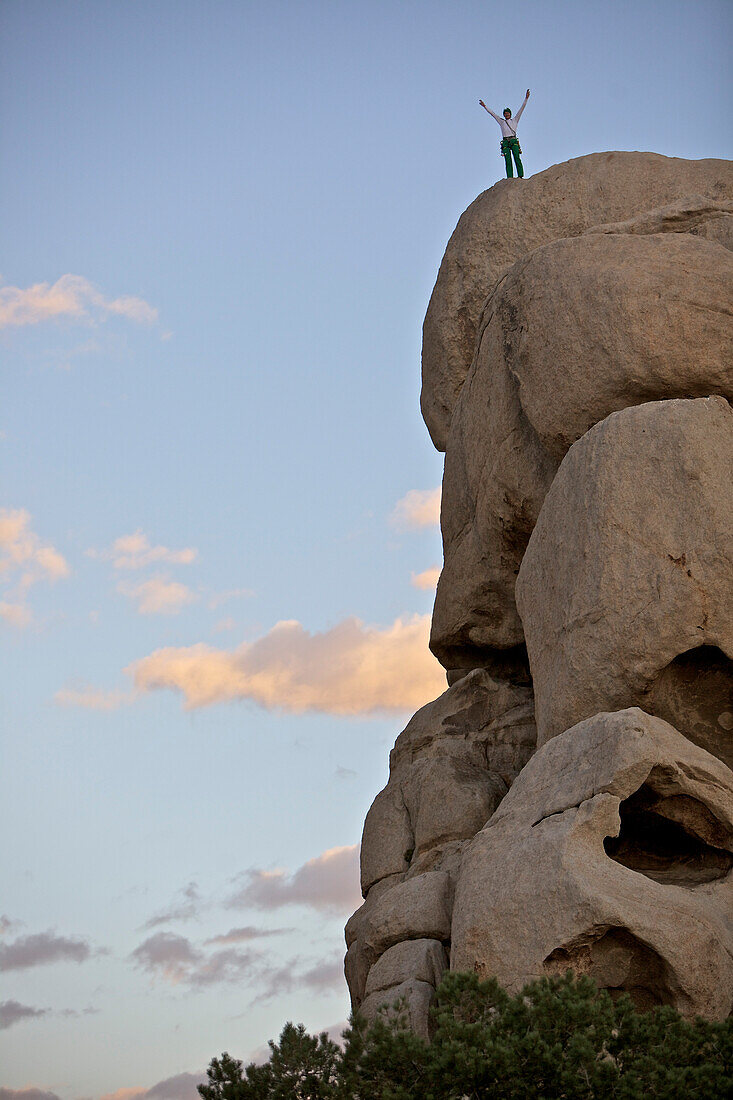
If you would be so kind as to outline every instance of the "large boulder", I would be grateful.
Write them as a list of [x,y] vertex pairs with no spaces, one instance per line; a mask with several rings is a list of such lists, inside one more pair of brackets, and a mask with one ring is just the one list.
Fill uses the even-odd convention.
[[418,712],[398,738],[390,758],[390,777],[387,786],[378,794],[366,817],[361,844],[361,886],[365,897],[374,884],[390,876],[429,869],[424,857],[433,850],[470,838],[484,825],[533,751],[536,743],[531,687],[498,680],[483,669],[475,669]]
[[536,250],[515,264],[486,307],[481,344],[484,370],[495,371],[502,362],[518,383],[520,408],[543,447],[558,463],[576,440],[608,413],[651,400],[721,394],[733,399],[733,327],[729,316],[733,295],[733,254],[719,244],[685,233],[618,234],[592,234],[556,242]]
[[571,970],[590,975],[602,988],[629,994],[641,1009],[668,1003],[688,1016],[725,1017],[733,1006],[733,874],[733,775],[720,761],[695,746],[666,723],[635,709],[595,715],[550,741],[531,759],[495,814],[466,850],[453,911],[451,969],[476,971],[481,978],[494,976],[513,993],[530,980]]
[[480,316],[487,297],[510,266],[532,250],[554,240],[577,236],[596,225],[630,219],[641,213],[672,204],[687,196],[723,201],[733,199],[733,164],[718,160],[691,161],[638,152],[609,152],[592,154],[554,166],[523,182],[503,180],[481,195],[464,211],[446,249],[425,319],[423,333],[421,409],[436,448],[445,450],[455,403],[473,359]]
[[[538,738],[540,745],[594,713],[638,704],[679,722],[680,731],[732,764],[732,734],[724,716],[731,711],[733,636],[733,410],[723,397],[647,403],[610,415],[569,449],[544,503],[524,557],[517,584],[517,599],[526,637],[535,690]],[[702,646],[703,663],[689,656]],[[696,698],[695,680],[706,687]]]
[[556,241],[534,251],[513,266],[486,304],[475,360],[455,407],[446,456],[442,500],[444,566],[438,585],[431,631],[431,649],[448,670],[515,653],[525,639],[513,592],[522,558],[545,496],[565,453],[592,425],[614,411],[655,399],[722,394],[733,398],[733,335],[728,304],[733,293],[733,254],[720,245],[685,232],[663,233],[664,218],[650,221],[644,234],[621,230]]
[[346,924],[347,952],[345,970],[354,1006],[362,1006],[372,1015],[385,1000],[376,994],[413,981],[420,984],[409,992],[410,1018],[427,1027],[424,983],[430,981],[420,952],[427,950],[435,975],[435,945],[449,940],[452,891],[459,874],[463,847],[484,826],[536,747],[532,690],[526,683],[497,680],[485,669],[474,669],[414,716],[400,735],[391,754],[389,783],[377,796],[367,815],[361,845],[361,879],[365,902]]

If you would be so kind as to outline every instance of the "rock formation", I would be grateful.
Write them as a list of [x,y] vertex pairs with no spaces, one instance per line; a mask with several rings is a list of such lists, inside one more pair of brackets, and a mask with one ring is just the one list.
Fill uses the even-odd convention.
[[422,410],[435,445],[446,451],[441,518],[445,558],[433,614],[431,648],[447,670],[449,690],[415,714],[391,751],[389,781],[366,816],[361,853],[363,904],[347,924],[346,971],[353,1003],[371,1019],[383,1004],[402,999],[414,1031],[427,1036],[429,1000],[444,968],[470,969],[516,990],[533,978],[574,968],[613,992],[628,992],[641,1008],[670,1003],[686,1014],[721,1018],[733,1009],[733,450],[731,293],[733,286],[733,164],[721,161],[688,162],[642,153],[608,153],[579,158],[523,182],[503,180],[468,207],[449,242],[424,323]]

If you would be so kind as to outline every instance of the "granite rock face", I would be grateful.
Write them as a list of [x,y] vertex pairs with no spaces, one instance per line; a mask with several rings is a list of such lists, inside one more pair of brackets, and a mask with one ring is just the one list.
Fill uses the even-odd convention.
[[429,1038],[429,1005],[444,968],[475,970],[516,990],[530,979],[572,968],[615,992],[628,991],[641,1008],[670,1003],[686,1014],[720,1018],[733,1008],[733,777],[728,767],[733,758],[733,329],[733,164],[721,161],[688,162],[642,153],[608,153],[579,158],[525,181],[502,181],[471,204],[448,244],[424,326],[422,409],[434,442],[446,451],[441,516],[445,561],[436,595],[430,645],[447,670],[448,691],[413,716],[391,752],[389,781],[366,815],[361,852],[362,905],[347,924],[346,974],[354,1004],[371,1020],[380,1011],[401,1011],[411,1029]]
[[614,411],[652,400],[718,394],[733,398],[733,343],[729,304],[733,298],[733,254],[722,246],[685,233],[620,234],[588,234],[541,247],[514,265],[486,304],[475,359],[455,407],[446,455],[442,505],[444,565],[438,586],[431,632],[431,649],[448,670],[467,663],[475,651],[505,653],[523,642],[523,631],[513,590],[522,557],[547,492],[566,450],[594,425]]
[[578,236],[591,227],[626,221],[692,197],[697,201],[712,200],[714,205],[731,201],[733,189],[733,164],[720,160],[689,161],[640,152],[603,152],[581,157],[550,168],[520,184],[504,179],[482,194],[465,210],[448,244],[424,321],[421,409],[434,443],[439,450],[445,450],[455,403],[473,359],[479,323],[485,301],[511,265],[537,247],[559,239]]
[[537,746],[532,691],[527,683],[496,679],[485,669],[476,667],[436,700],[419,710],[399,736],[390,757],[390,777],[387,786],[377,796],[367,816],[361,846],[362,891],[366,900],[347,925],[346,973],[353,1003],[371,1020],[381,1006],[405,998],[411,1027],[426,1035],[429,1000],[447,962],[453,897],[464,847],[486,823]]
[[514,993],[528,981],[572,967],[613,992],[627,992],[641,1009],[668,1003],[683,1013],[725,1018],[733,1007],[733,876],[733,775],[724,765],[662,721],[634,708],[613,713],[600,713],[561,734],[540,749],[521,774],[497,812],[466,850],[453,912],[451,967],[476,971],[482,977],[494,976]]
[[[517,594],[533,674],[539,744],[600,711],[638,705],[682,723],[686,736],[733,765],[733,734],[718,721],[728,710],[733,679],[721,676],[716,714],[713,683],[705,687],[711,711],[708,721],[691,699],[691,714],[666,709],[663,696],[672,690],[674,662],[702,647],[719,651],[718,668],[733,655],[733,410],[723,397],[655,402],[616,412],[590,430],[569,450],[547,495],[520,569]],[[650,694],[665,671],[669,682],[666,692],[657,687],[650,707]]]

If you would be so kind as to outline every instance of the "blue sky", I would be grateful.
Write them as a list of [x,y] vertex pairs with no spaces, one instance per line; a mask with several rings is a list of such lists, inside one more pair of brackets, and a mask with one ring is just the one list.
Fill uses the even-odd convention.
[[386,779],[388,750],[410,712],[441,691],[442,676],[425,647],[440,545],[436,516],[442,464],[419,418],[420,330],[443,249],[462,209],[502,175],[497,126],[477,105],[518,107],[528,85],[533,92],[520,129],[527,175],[569,158],[603,149],[645,149],[680,157],[730,156],[731,5],[723,2],[511,3],[126,0],[6,0],[0,9],[1,218],[0,351],[2,358],[0,565],[2,627],[4,868],[0,956],[0,1099],[34,1086],[28,1100],[190,1096],[196,1075],[224,1048],[245,1059],[292,1018],[319,1029],[345,1020],[349,1001],[339,972],[344,920],[356,903],[356,857],[364,813]]

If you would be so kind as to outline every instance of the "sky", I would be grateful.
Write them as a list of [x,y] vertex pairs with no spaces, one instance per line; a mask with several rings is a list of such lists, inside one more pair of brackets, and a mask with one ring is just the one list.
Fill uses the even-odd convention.
[[463,208],[503,174],[498,127],[477,104],[517,109],[528,86],[533,94],[520,123],[526,175],[594,150],[637,149],[696,159],[731,154],[729,61],[733,7],[714,0],[516,1],[369,0],[4,0],[0,7],[0,226],[0,356],[2,360],[0,562],[3,853],[0,901],[0,1100],[192,1100],[209,1060],[225,1050],[248,1061],[290,1020],[337,1034],[349,1011],[342,967],[344,921],[358,904],[358,846],[365,812],[387,778],[389,748],[412,712],[444,690],[445,678],[426,647],[440,554],[438,521],[442,456],[433,450],[419,414],[421,324],[445,245]]

